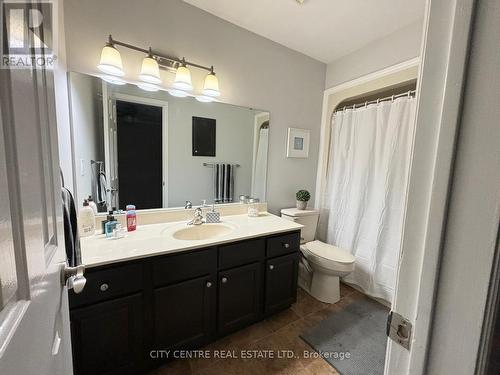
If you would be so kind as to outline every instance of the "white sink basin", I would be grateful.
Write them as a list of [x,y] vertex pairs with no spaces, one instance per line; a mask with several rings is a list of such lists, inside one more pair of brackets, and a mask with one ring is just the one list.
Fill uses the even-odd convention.
[[172,233],[173,238],[180,240],[185,240],[189,241],[198,240],[203,240],[210,239],[223,236],[228,234],[232,232],[233,228],[227,225],[223,224],[203,224],[199,225],[194,225],[180,229],[179,229]]

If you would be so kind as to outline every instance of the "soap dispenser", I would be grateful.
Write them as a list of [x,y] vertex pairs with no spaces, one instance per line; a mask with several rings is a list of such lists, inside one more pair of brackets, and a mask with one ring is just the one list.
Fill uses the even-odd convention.
[[84,199],[83,206],[80,210],[78,219],[79,229],[79,233],[81,237],[91,236],[95,234],[95,217],[93,209],[91,208],[87,199]]

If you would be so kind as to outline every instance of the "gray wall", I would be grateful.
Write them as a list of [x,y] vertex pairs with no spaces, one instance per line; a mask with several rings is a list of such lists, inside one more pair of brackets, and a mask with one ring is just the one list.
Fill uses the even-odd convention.
[[344,82],[352,80],[362,76],[411,59],[420,55],[420,51],[423,28],[423,19],[397,31],[383,38],[379,39],[352,53],[336,60],[328,64],[326,73],[325,88],[329,88]]
[[[88,73],[95,73],[101,49],[110,33],[117,39],[146,47],[150,45],[161,52],[174,55],[207,65],[214,65],[219,78],[222,101],[239,105],[269,110],[271,114],[268,186],[267,198],[271,212],[277,212],[280,208],[293,206],[295,202],[294,192],[302,187],[314,194],[317,164],[321,110],[326,66],[322,63],[229,23],[178,0],[154,1],[112,0],[108,1],[90,0],[66,0],[65,5],[65,21],[68,69]],[[311,128],[310,156],[306,159],[286,159],[286,133],[288,127]],[[132,78],[137,75],[142,55],[121,49],[125,69]],[[192,69],[194,85],[201,85],[204,76]]]

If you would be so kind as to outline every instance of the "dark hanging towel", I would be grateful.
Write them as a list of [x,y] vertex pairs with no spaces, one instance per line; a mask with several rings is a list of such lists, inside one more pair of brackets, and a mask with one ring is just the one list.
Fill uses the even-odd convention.
[[226,163],[214,163],[214,199],[216,203],[228,203],[233,202],[234,186],[234,166],[230,164]]
[[65,246],[69,266],[73,267],[81,264],[81,256],[77,222],[77,215],[73,197],[70,191],[66,188],[62,186],[63,215],[64,226]]

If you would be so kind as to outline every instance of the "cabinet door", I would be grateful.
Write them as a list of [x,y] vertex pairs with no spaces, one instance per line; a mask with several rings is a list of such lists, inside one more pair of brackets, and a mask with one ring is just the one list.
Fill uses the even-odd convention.
[[75,375],[120,374],[130,374],[138,372],[142,366],[143,343],[143,335],[142,294],[138,294],[100,303],[87,307],[71,310],[71,324],[74,366]]
[[208,275],[194,279],[155,289],[153,306],[154,312],[154,331],[156,348],[167,349],[179,348],[188,349],[201,345],[208,341],[213,335],[215,326],[215,301],[216,295],[213,277]]
[[219,272],[219,294],[218,317],[218,332],[223,334],[233,331],[241,327],[249,324],[258,319],[261,314],[262,304],[262,294],[261,292],[263,288],[261,275],[262,263],[254,263],[248,265],[239,267],[224,271]]
[[265,298],[265,313],[268,314],[275,312],[290,306],[296,299],[299,253],[294,253],[292,254],[271,259],[266,262],[266,275]]

